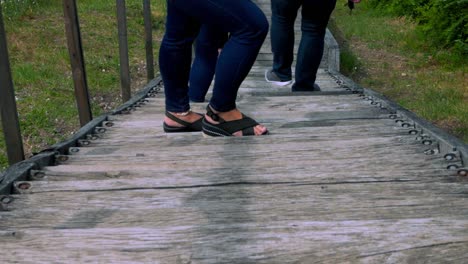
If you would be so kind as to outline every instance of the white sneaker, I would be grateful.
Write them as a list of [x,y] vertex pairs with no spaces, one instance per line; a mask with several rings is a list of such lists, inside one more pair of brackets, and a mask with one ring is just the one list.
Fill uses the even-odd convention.
[[282,80],[277,76],[278,75],[271,70],[273,69],[270,69],[265,71],[265,79],[268,83],[272,83],[279,86],[283,86],[288,85],[292,83],[292,80]]

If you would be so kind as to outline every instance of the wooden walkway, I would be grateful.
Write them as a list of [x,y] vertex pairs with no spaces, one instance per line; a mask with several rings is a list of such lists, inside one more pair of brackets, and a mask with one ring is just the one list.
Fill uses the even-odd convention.
[[[327,38],[328,47],[317,80],[323,91],[316,93],[290,93],[290,86],[278,88],[267,84],[262,77],[271,63],[268,39],[256,64],[240,89],[238,104],[241,110],[268,126],[271,132],[270,136],[237,138],[204,138],[200,133],[166,134],[161,130],[164,110],[163,85],[155,79],[144,99],[119,114],[111,115],[66,155],[56,156],[55,163],[31,171],[27,179],[13,182],[13,194],[0,197],[0,263],[377,263],[466,263],[468,258],[468,183],[463,157],[466,145],[453,146],[451,136],[434,134],[425,127],[425,123],[369,90],[361,89],[336,71],[337,51],[331,38]],[[206,104],[194,104],[193,109],[202,112]],[[261,5],[269,15],[267,0],[261,0]]]

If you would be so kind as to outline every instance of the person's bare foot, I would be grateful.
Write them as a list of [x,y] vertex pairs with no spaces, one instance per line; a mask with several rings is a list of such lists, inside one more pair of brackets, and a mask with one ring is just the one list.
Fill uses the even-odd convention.
[[[219,112],[210,107],[214,113],[218,115],[221,118],[226,121],[231,121],[238,120],[242,119],[242,114],[237,108],[227,112]],[[262,125],[259,124],[254,127],[254,132],[255,136],[263,135],[267,133],[268,131],[266,127]],[[217,122],[207,115],[205,115],[205,118],[209,123],[214,124],[218,124],[221,122]],[[242,131],[238,131],[231,134],[234,136],[243,136],[243,135]]]
[[[171,114],[177,117],[177,118],[189,123],[193,123],[203,118],[203,115],[200,114],[192,111],[189,111],[189,113],[185,115],[180,115],[180,113],[170,112]],[[164,123],[172,127],[183,127],[183,125],[165,116],[164,119]]]

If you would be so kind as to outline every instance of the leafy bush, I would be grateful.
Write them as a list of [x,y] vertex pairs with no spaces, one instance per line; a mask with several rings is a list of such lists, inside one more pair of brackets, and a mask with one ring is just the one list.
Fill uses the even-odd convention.
[[418,28],[427,38],[433,44],[439,47],[444,47],[455,48],[464,54],[468,54],[468,0],[389,0],[385,1],[377,0],[369,0],[370,6],[388,14],[409,17],[418,23]]

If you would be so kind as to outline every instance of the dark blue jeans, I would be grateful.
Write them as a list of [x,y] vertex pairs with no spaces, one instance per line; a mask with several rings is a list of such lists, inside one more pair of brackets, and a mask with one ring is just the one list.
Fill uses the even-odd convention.
[[273,64],[273,71],[283,80],[292,80],[292,74],[291,68],[294,57],[294,44],[295,40],[294,25],[297,16],[298,10],[302,5],[302,16],[301,27],[302,35],[297,56],[295,75],[295,83],[292,90],[313,90],[317,72],[319,66],[323,55],[324,45],[324,39],[329,18],[336,5],[336,0],[271,0],[272,14],[271,37],[272,47],[272,51],[274,55]]
[[189,97],[191,101],[198,102],[205,102],[205,97],[213,79],[218,57],[218,50],[223,47],[228,38],[228,34],[217,27],[211,27],[203,24],[195,41],[195,56],[190,73],[189,88]]
[[190,109],[188,93],[188,85],[191,63],[192,43],[202,25],[217,27],[223,31],[230,33],[230,37],[224,46],[223,50],[218,59],[215,72],[215,83],[210,104],[215,110],[223,112],[232,110],[236,108],[236,100],[238,89],[250,70],[256,58],[260,48],[268,32],[268,22],[262,11],[250,0],[167,0],[166,32],[161,45],[159,57],[160,70],[165,87],[166,103],[166,110],[173,112],[184,112]]

